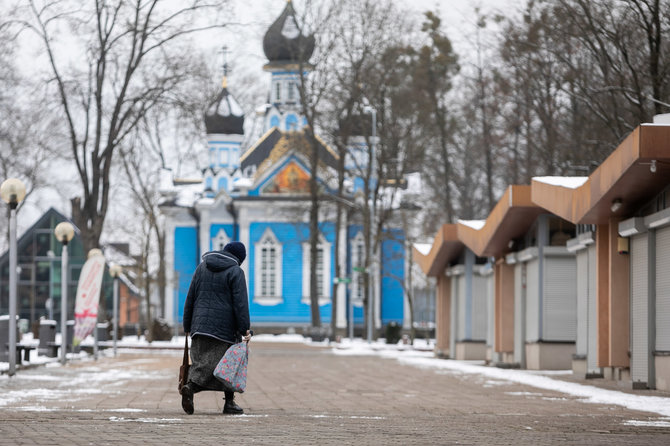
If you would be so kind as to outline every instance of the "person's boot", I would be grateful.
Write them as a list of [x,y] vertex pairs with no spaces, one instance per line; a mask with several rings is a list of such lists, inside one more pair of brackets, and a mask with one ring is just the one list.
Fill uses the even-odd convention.
[[193,392],[188,383],[181,389],[182,400],[181,404],[183,409],[186,413],[190,415],[194,413],[193,396]]
[[234,392],[225,392],[225,401],[223,410],[223,414],[227,414],[240,415],[244,413],[243,409],[235,403],[234,398]]

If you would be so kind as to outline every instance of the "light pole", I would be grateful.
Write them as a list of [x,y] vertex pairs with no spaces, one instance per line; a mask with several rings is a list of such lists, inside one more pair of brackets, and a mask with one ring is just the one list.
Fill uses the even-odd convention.
[[67,342],[67,312],[68,272],[68,244],[74,236],[74,226],[68,222],[61,222],[55,227],[54,232],[57,239],[62,243],[61,268],[61,364],[66,364]]
[[118,311],[119,289],[118,281],[119,277],[122,272],[122,267],[117,264],[111,264],[109,268],[110,275],[113,277],[113,354],[116,358],[117,353],[118,323]]
[[374,189],[376,186],[376,109],[370,105],[364,105],[363,110],[366,114],[370,114],[372,123],[370,145],[370,154],[371,160],[370,164],[371,172],[369,186],[371,198],[370,205],[370,246],[368,267],[369,269],[368,274],[369,278],[368,283],[369,290],[367,339],[370,344],[372,341],[372,336],[374,320],[373,314],[373,310],[375,302],[374,296],[375,288],[375,272],[372,266],[372,260],[374,251],[375,239],[375,212]]
[[16,209],[19,203],[25,198],[26,192],[25,186],[19,179],[11,178],[4,181],[0,187],[0,196],[9,206],[9,283],[9,327],[8,346],[9,350],[8,355],[9,364],[8,375],[12,377],[15,373],[16,361],[16,348],[17,338],[16,334],[17,298],[17,249],[16,226]]

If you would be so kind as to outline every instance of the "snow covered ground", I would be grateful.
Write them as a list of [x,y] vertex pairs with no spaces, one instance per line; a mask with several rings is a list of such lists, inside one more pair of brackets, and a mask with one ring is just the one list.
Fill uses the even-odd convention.
[[[332,353],[336,355],[370,355],[398,361],[409,366],[451,373],[479,375],[492,380],[513,382],[530,386],[540,389],[555,391],[576,397],[586,403],[604,404],[621,406],[629,409],[654,413],[664,417],[659,421],[653,421],[653,425],[659,427],[670,427],[670,398],[629,393],[599,388],[591,385],[569,382],[556,378],[556,376],[572,374],[571,370],[559,371],[534,371],[507,369],[485,366],[482,361],[459,361],[434,358],[432,350],[433,346],[432,341],[417,340],[414,346],[401,344],[393,345],[386,344],[381,340],[371,343],[358,339],[344,339],[340,342],[329,345],[327,341],[323,342],[314,342],[298,334],[286,335],[258,335],[253,337],[252,344],[261,342],[300,343],[316,347],[332,347]],[[117,345],[119,349],[145,348],[149,344],[143,339],[132,336],[123,338]],[[153,347],[169,347],[172,355],[182,346],[185,338],[179,337],[169,341],[152,342]],[[32,355],[30,365],[49,363],[47,367],[59,367],[58,359]],[[69,359],[85,359],[91,356],[83,353],[67,355]],[[0,371],[7,371],[8,363],[0,363]],[[112,355],[111,348],[101,351],[101,355]],[[10,379],[4,373],[0,379]],[[0,395],[0,407],[4,404]]]

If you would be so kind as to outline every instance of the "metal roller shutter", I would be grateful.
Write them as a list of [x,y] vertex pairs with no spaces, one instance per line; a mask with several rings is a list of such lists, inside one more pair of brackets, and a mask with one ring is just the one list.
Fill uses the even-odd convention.
[[656,334],[656,342],[655,349],[661,351],[670,351],[670,227],[665,227],[656,231]]
[[488,318],[487,313],[488,282],[487,277],[483,277],[475,275],[473,278],[472,313],[472,340],[481,341],[485,341],[487,334],[487,322]]
[[487,277],[487,344],[487,346],[494,346],[494,333],[495,323],[494,319],[495,305],[495,282],[494,275],[492,274]]
[[523,329],[525,320],[524,307],[524,300],[526,284],[524,282],[523,269],[526,265],[522,263],[516,263],[514,271],[514,279],[515,283],[514,300],[514,361],[522,365],[524,358],[524,353],[525,337]]
[[588,249],[582,249],[576,254],[577,272],[577,280],[576,284],[577,298],[577,327],[576,350],[577,355],[587,355],[588,324]]
[[526,284],[527,282],[525,303],[526,305],[526,342],[536,342],[539,338],[539,263],[538,259],[534,259],[527,262],[526,267]]
[[648,233],[631,237],[630,259],[631,283],[631,342],[632,346],[631,357],[631,377],[633,381],[647,383],[648,379],[648,322],[647,318],[648,312]]
[[598,319],[597,310],[596,277],[596,249],[595,244],[588,247],[588,309],[587,346],[588,350],[587,355],[587,368],[589,373],[599,373],[600,369],[597,364],[597,317]]
[[457,299],[457,322],[456,320],[457,335],[456,342],[461,341],[465,339],[466,335],[466,293],[465,274],[457,276],[456,280],[458,284],[457,288],[458,292]]
[[549,341],[559,341],[574,342],[576,338],[576,308],[577,304],[576,293],[576,264],[573,256],[566,257],[546,257],[544,263],[544,276],[545,286],[542,309],[543,313],[543,328],[542,339]]

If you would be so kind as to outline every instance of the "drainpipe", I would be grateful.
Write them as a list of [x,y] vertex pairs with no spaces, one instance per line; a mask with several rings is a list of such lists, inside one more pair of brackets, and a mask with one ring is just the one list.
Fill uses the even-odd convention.
[[237,212],[234,205],[234,201],[231,199],[230,203],[227,204],[226,209],[231,215],[233,218],[233,240],[239,240],[238,227],[238,217]]
[[200,224],[201,226],[200,216],[196,210],[194,205],[189,208],[189,214],[192,216],[196,223],[196,260],[195,264],[198,265],[200,262],[201,255],[200,250],[200,237],[199,239],[200,231]]

